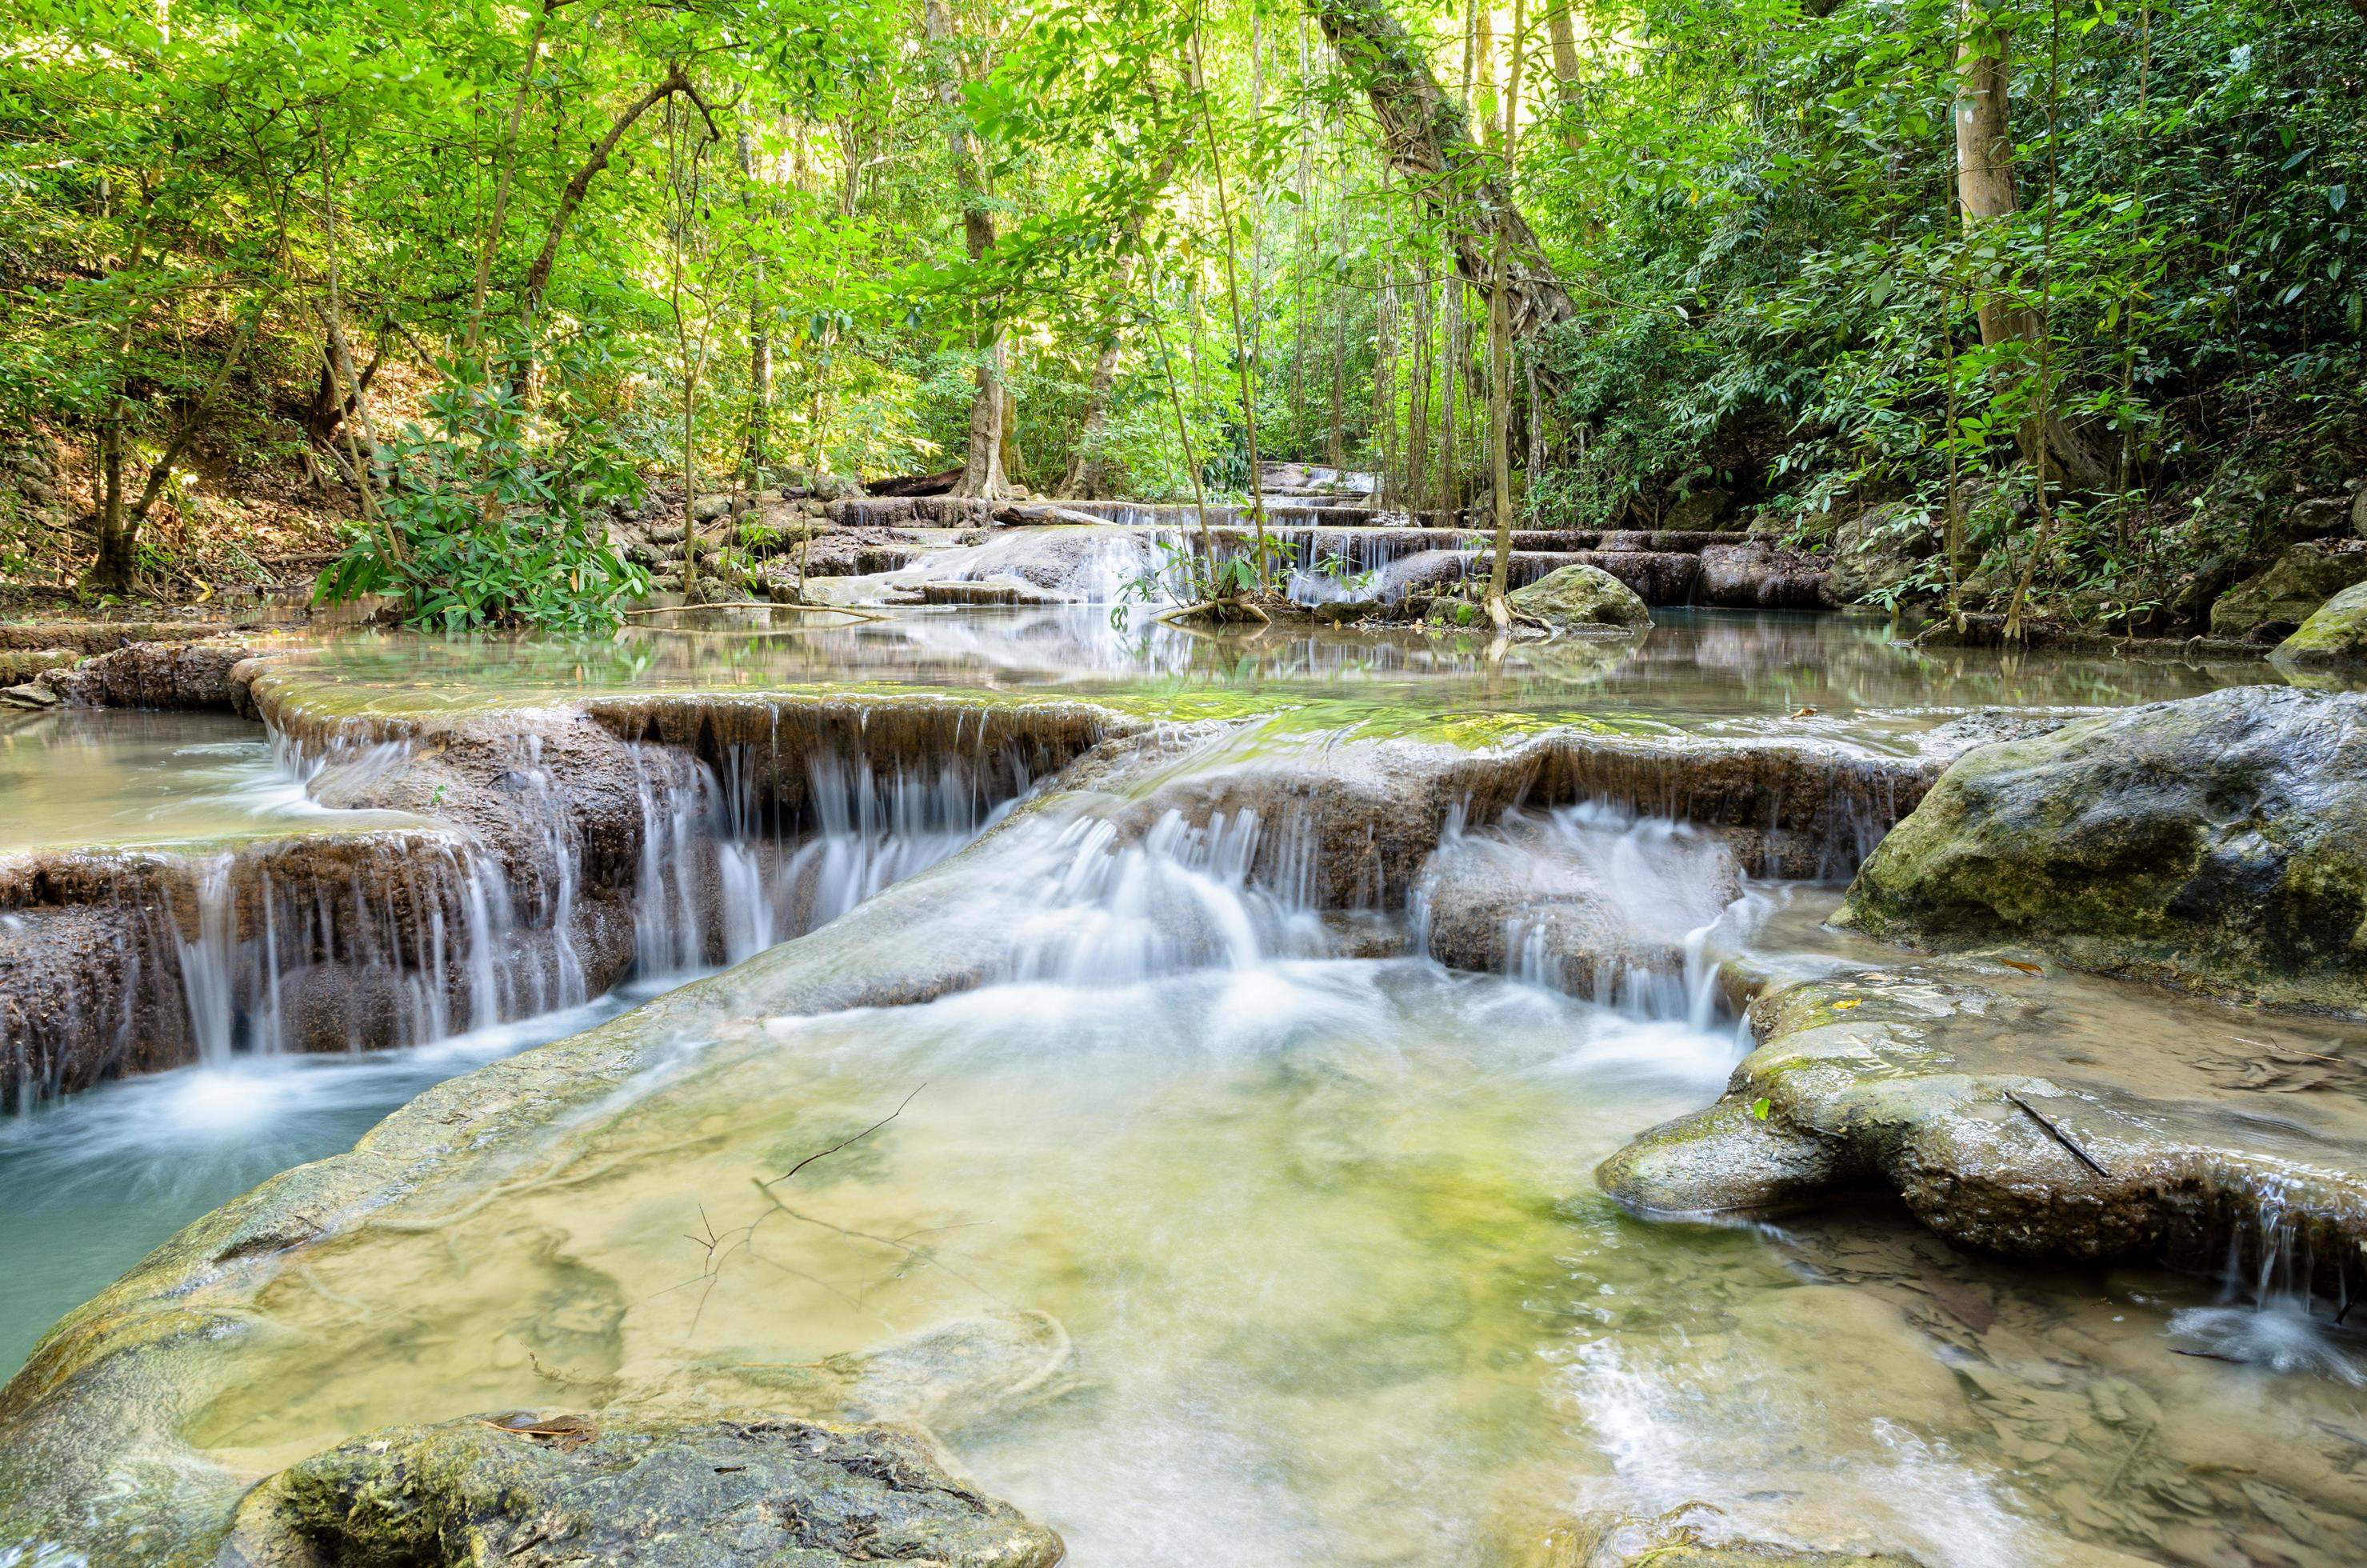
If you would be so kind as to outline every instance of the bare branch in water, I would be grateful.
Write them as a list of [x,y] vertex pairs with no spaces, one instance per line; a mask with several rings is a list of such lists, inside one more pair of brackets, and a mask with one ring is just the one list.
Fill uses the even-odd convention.
[[899,1118],[909,1104],[926,1085],[925,1082],[911,1092],[893,1112],[874,1124],[834,1145],[801,1160],[787,1172],[767,1182],[759,1183],[759,1187],[767,1188],[788,1180],[808,1165],[846,1148],[868,1136]]

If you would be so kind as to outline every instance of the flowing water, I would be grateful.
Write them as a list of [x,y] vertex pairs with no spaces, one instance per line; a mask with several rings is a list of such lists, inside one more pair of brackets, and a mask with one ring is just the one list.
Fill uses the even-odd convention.
[[[798,1409],[821,1363],[963,1325],[1000,1351],[945,1380],[871,1384],[858,1411],[927,1426],[987,1489],[1061,1531],[1076,1564],[1546,1564],[1554,1533],[1597,1508],[1647,1515],[1712,1502],[1722,1530],[1915,1553],[1929,1565],[2354,1562],[2367,1512],[2360,1339],[2279,1270],[2225,1282],[2158,1271],[2015,1269],[1960,1255],[1886,1210],[1722,1227],[1639,1222],[1594,1190],[1592,1165],[1646,1127],[1714,1099],[1748,1044],[1710,981],[1721,954],[1784,952],[1802,966],[1846,960],[1818,927],[1833,889],[1772,881],[1723,840],[1626,804],[1587,801],[1449,829],[1406,901],[1354,910],[1315,907],[1304,824],[1244,810],[1126,824],[1142,787],[1014,813],[957,771],[868,775],[842,757],[809,759],[818,826],[792,836],[768,819],[748,756],[640,759],[646,835],[635,911],[641,990],[397,1053],[229,1061],[110,1085],[0,1128],[0,1250],[25,1266],[0,1290],[0,1357],[171,1228],[263,1174],[332,1150],[427,1082],[595,1022],[645,1048],[644,1070],[592,1108],[315,1245],[255,1299],[259,1335],[186,1427],[208,1458],[260,1472],[372,1427],[515,1408],[669,1407],[699,1399]],[[454,711],[607,690],[1059,691],[1149,715],[1248,717],[1289,736],[1515,734],[1543,725],[1742,738],[1806,734],[1878,756],[1980,708],[2081,711],[2272,677],[2264,668],[1917,653],[1858,621],[1675,614],[1638,646],[1521,650],[1497,663],[1476,642],[1328,635],[1212,640],[1059,609],[917,613],[848,626],[709,618],[598,645],[349,639],[321,654],[311,713]],[[1425,892],[1475,874],[1513,879],[1619,936],[1615,959],[1571,966],[1534,909],[1502,921],[1483,973],[1436,962]],[[946,931],[992,934],[971,985],[904,1006],[814,1011],[784,1003],[804,964],[897,973]],[[2213,1009],[2097,986],[2132,1028],[2222,1028]],[[653,1011],[623,1006],[718,960],[749,960]],[[1200,748],[1159,774],[1163,785],[1245,754]],[[730,894],[697,903],[693,863]]]

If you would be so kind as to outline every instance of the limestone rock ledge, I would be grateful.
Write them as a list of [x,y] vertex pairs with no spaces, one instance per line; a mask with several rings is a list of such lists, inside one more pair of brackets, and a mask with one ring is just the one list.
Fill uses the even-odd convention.
[[1895,1196],[1925,1225],[1954,1242],[2012,1258],[2076,1261],[2145,1257],[2199,1271],[2275,1252],[2329,1297],[2367,1288],[2367,1034],[2269,1016],[2214,1016],[2216,1009],[2169,1006],[2139,989],[2038,969],[2020,960],[1965,958],[1840,973],[1770,991],[1750,1006],[1758,1044],[1716,1104],[1648,1131],[1598,1168],[1599,1185],[1628,1208],[1655,1214],[1761,1214],[1855,1193]]
[[2186,700],[2150,704],[1965,755],[1886,838],[1859,873],[1836,924],[1887,939],[1942,949],[1973,948],[2006,939],[2034,944],[2074,967],[2175,983],[2224,998],[2367,1015],[2367,695],[2239,686]]

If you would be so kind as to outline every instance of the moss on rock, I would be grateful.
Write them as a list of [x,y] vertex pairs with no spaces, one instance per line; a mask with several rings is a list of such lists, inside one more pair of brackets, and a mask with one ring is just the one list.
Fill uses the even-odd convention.
[[2305,542],[2290,548],[2270,567],[2225,594],[2211,608],[2211,635],[2225,639],[2273,641],[2303,623],[2333,596],[2367,579],[2367,551],[2335,551]]
[[221,1562],[241,1568],[457,1568],[493,1561],[531,1568],[599,1562],[666,1568],[723,1568],[739,1563],[809,1568],[887,1560],[920,1560],[951,1568],[1048,1568],[1063,1555],[1059,1538],[955,1479],[918,1438],[890,1428],[838,1426],[756,1416],[679,1425],[610,1425],[580,1416],[514,1413],[366,1435],[296,1464],[258,1487],[243,1506]]
[[2367,665],[2367,582],[2361,582],[2327,599],[2271,655],[2278,664],[2299,667]]
[[1836,922],[1877,937],[1938,948],[1977,947],[2009,939],[2037,943],[2074,967],[2170,982],[2226,997],[2367,1014],[2367,696],[2250,686],[2134,710],[1966,754],[1889,835],[1861,870]]
[[1508,596],[1512,608],[1558,628],[1598,628],[1629,630],[1648,627],[1652,621],[1644,599],[1611,574],[1592,565],[1576,563],[1560,567]]

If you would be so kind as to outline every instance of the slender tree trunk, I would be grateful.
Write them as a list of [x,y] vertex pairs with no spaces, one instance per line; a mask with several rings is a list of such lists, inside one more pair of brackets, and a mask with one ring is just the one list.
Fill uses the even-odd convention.
[[1085,499],[1100,498],[1104,490],[1105,463],[1098,449],[1105,433],[1108,407],[1123,350],[1122,309],[1140,258],[1140,237],[1150,210],[1168,184],[1181,152],[1181,142],[1165,152],[1145,191],[1143,203],[1128,216],[1119,240],[1118,255],[1108,297],[1109,320],[1098,351],[1076,447],[1061,488],[1065,495]]
[[[379,517],[373,477],[379,449],[368,403],[341,324],[340,269],[336,229],[336,202],[331,182],[331,170],[325,134],[316,119],[316,143],[320,159],[323,199],[325,301],[322,308],[323,323],[334,363],[354,416],[345,432],[363,517],[375,521]],[[401,539],[389,523],[383,539],[391,560],[402,561],[407,553]]]
[[1242,299],[1238,275],[1231,205],[1228,192],[1222,145],[1214,128],[1196,18],[1191,37],[1195,90],[1199,94],[1203,125],[1225,239],[1223,252],[1246,446],[1258,585],[1262,594],[1269,585],[1271,553],[1261,473],[1256,414],[1256,368],[1254,345],[1244,326]]
[[1444,362],[1441,382],[1443,403],[1440,449],[1441,482],[1438,501],[1450,527],[1461,507],[1457,415],[1467,348],[1462,296],[1465,287],[1459,276],[1451,275],[1443,281]]
[[563,189],[541,248],[528,270],[521,293],[520,322],[522,332],[530,335],[568,225],[583,202],[592,182],[607,165],[619,142],[643,114],[677,93],[689,97],[707,119],[709,142],[721,137],[703,98],[681,66],[674,65],[664,77],[621,111],[609,129]]
[[[1427,276],[1417,276],[1411,293],[1411,362],[1408,380],[1409,391],[1407,454],[1409,510],[1417,522],[1432,496],[1429,483],[1430,437],[1429,407],[1433,369],[1430,302],[1432,285]],[[1429,258],[1421,256],[1416,265],[1426,269]]]
[[174,467],[198,432],[205,426],[214,403],[235,372],[256,335],[272,296],[266,292],[258,295],[236,333],[229,351],[212,377],[183,415],[148,476],[140,496],[130,511],[128,532],[143,523],[168,483]]
[[[927,39],[941,56],[934,91],[944,120],[944,132],[962,199],[966,249],[973,264],[982,261],[996,244],[997,233],[988,200],[982,160],[967,121],[957,62],[950,56],[958,40],[945,0],[923,0],[923,21]],[[1002,498],[1012,493],[1002,460],[1006,347],[1004,328],[999,322],[982,329],[976,343],[979,355],[963,473],[952,494],[964,497]]]
[[1560,136],[1565,147],[1573,153],[1586,145],[1587,134],[1577,111],[1581,64],[1576,47],[1569,0],[1552,0],[1546,17],[1561,108]]
[[[1523,340],[1574,315],[1574,307],[1526,222],[1469,134],[1466,113],[1442,92],[1425,60],[1383,0],[1302,0],[1333,45],[1362,82],[1383,131],[1387,154],[1416,194],[1455,213],[1450,228],[1458,271],[1478,289],[1492,290],[1502,282],[1513,336]],[[1503,267],[1495,264],[1499,248],[1507,257]]]
[[[1490,302],[1490,403],[1491,478],[1496,527],[1488,601],[1489,615],[1500,631],[1509,627],[1512,617],[1507,594],[1513,516],[1511,490],[1510,366],[1513,338],[1512,301],[1509,276],[1512,250],[1510,231],[1501,225],[1496,232],[1496,269]],[[1502,120],[1502,182],[1509,191],[1516,156],[1525,34],[1525,0],[1515,0]]]
[[505,222],[514,175],[515,147],[525,108],[529,99],[541,47],[551,14],[572,0],[546,0],[537,13],[527,52],[525,67],[511,108],[501,145],[495,195],[480,248],[465,342],[465,354],[473,360],[480,345],[493,264]]
[[[88,585],[98,592],[119,595],[130,592],[134,575],[133,538],[123,525],[123,464],[130,404],[123,387],[129,373],[129,353],[137,318],[136,299],[126,303],[124,319],[117,335],[115,383],[99,431],[98,449],[100,476],[96,560],[86,578]],[[133,230],[130,256],[124,275],[136,278],[143,259],[148,209]]]
[[[1958,192],[1967,233],[2008,226],[2019,210],[2010,119],[2010,35],[1995,28],[1992,17],[1975,0],[1967,0],[1958,65],[1959,89],[1954,116]],[[2049,467],[2065,481],[2081,489],[2100,489],[2109,482],[2105,465],[2052,407],[2041,405],[2026,417],[2018,437],[2026,460]],[[1983,346],[1989,348],[2015,343],[2035,355],[2048,328],[2039,312],[2014,301],[2009,285],[1999,279],[1978,291],[1976,306]]]
[[[749,401],[746,445],[743,468],[752,487],[761,488],[769,458],[769,410],[772,398],[772,357],[770,336],[764,308],[765,265],[761,252],[753,258],[748,292],[747,321]],[[760,200],[751,138],[744,126],[738,131],[736,145],[746,207],[753,210]]]

